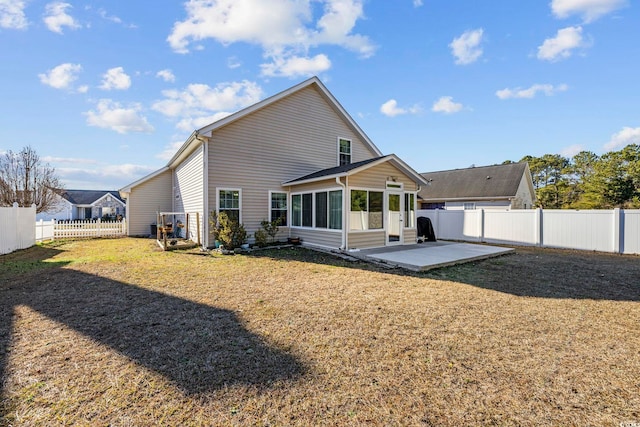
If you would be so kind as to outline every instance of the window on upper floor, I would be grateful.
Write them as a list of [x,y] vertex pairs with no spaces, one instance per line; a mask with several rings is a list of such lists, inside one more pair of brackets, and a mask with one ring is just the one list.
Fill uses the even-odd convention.
[[338,148],[339,166],[351,164],[352,150],[351,152],[351,140],[343,138],[339,138],[338,143]]

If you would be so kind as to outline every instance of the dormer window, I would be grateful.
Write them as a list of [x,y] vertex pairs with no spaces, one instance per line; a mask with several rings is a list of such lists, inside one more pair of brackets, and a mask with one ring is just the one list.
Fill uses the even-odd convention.
[[342,138],[339,138],[338,143],[339,166],[351,164],[351,140]]

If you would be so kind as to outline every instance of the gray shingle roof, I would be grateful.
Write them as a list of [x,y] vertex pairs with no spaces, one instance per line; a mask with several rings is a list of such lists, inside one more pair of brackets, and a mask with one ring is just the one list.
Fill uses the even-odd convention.
[[342,174],[358,168],[388,156],[382,156],[346,165],[339,166],[321,170],[286,182],[283,184],[294,184],[298,182],[314,179],[336,175]]
[[470,199],[477,198],[507,198],[515,196],[527,166],[526,162],[509,164],[459,169],[425,173],[421,174],[430,184],[423,187],[419,194],[424,200]]
[[103,190],[63,190],[61,196],[73,204],[80,205],[89,205],[93,203],[108,193],[117,199],[124,203],[123,199],[122,199],[117,191]]

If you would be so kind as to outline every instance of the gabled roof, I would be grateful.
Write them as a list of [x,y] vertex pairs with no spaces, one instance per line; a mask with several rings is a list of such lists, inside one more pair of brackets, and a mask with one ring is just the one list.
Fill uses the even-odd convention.
[[202,141],[201,137],[207,138],[213,134],[216,130],[228,125],[246,116],[271,105],[287,97],[308,87],[313,86],[317,88],[322,96],[331,106],[334,110],[352,129],[359,136],[363,142],[371,148],[377,155],[381,156],[382,152],[375,145],[318,78],[314,76],[292,87],[212,123],[193,132],[190,136],[167,164],[168,167],[172,167],[180,159],[191,153]]
[[352,129],[360,138],[364,144],[368,145],[376,155],[382,156],[382,152],[375,145],[318,78],[314,76],[290,88],[230,115],[192,132],[192,133],[169,161],[166,166],[120,189],[120,194],[127,194],[131,192],[132,188],[137,186],[174,167],[183,159],[189,155],[201,144],[208,140],[214,131],[219,129],[244,117],[268,106],[308,87],[313,86],[317,88],[322,96],[331,106],[334,110]]
[[283,182],[283,186],[306,184],[313,182],[339,177],[349,176],[367,169],[374,166],[387,162],[391,163],[416,182],[425,186],[426,182],[422,176],[416,172],[409,166],[394,154],[378,157],[346,165],[339,166],[321,170],[315,172],[289,181]]
[[90,205],[97,201],[108,194],[112,196],[122,203],[124,202],[117,191],[105,190],[63,190],[60,194],[63,198],[73,204],[78,205]]
[[421,174],[429,183],[423,188],[419,195],[425,200],[447,200],[482,199],[492,198],[499,199],[515,197],[524,174],[530,174],[528,164],[525,162],[508,164],[467,168],[425,173]]

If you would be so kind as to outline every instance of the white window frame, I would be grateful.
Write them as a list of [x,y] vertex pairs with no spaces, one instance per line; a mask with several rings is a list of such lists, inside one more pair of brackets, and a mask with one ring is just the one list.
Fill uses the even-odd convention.
[[349,143],[349,153],[344,153],[345,155],[348,154],[349,158],[349,163],[346,164],[352,164],[353,162],[353,143],[352,139],[343,137],[338,137],[337,140],[337,164],[338,166],[342,166],[341,159],[341,155],[343,154],[341,150],[341,141],[348,141]]
[[[289,228],[296,229],[315,230],[336,233],[341,233],[346,226],[344,207],[345,190],[341,187],[331,187],[331,188],[292,192],[289,197],[289,210],[288,212]],[[293,225],[293,203],[292,201],[294,196],[299,195],[301,196],[305,194],[312,194],[312,204],[311,208],[312,212],[312,226],[301,226]],[[329,193],[335,191],[341,191],[343,196],[342,203],[342,228],[338,229],[330,228],[330,210]],[[320,193],[325,191],[327,194],[327,227],[316,227],[316,193]]]
[[290,204],[290,195],[287,191],[269,190],[268,209],[268,217],[270,222],[273,222],[272,213],[273,208],[272,207],[272,198],[273,194],[284,194],[285,196],[286,204],[285,209],[286,213],[287,225],[286,226],[280,225],[286,227],[290,227],[291,221],[289,210]]
[[[242,189],[240,188],[218,187],[216,187],[216,211],[219,215],[220,211],[220,191],[238,191],[239,203],[239,223],[242,224]],[[229,209],[224,209],[227,210]]]
[[[405,202],[404,211],[403,215],[405,216],[403,224],[405,229],[413,229],[417,228],[417,192],[413,191],[404,191]],[[408,195],[413,195],[413,210],[411,211],[407,208],[406,197]],[[407,218],[407,213],[413,212],[414,217],[412,219],[414,224],[407,226],[411,219],[412,218]]]
[[463,210],[475,210],[476,208],[476,203],[474,202],[464,202],[463,205]]
[[[377,188],[355,187],[349,187],[348,192],[349,192],[348,205],[348,209],[349,219],[351,219],[351,191],[367,191],[367,209],[369,204],[369,193],[372,192],[382,193],[383,200],[382,209],[382,227],[373,229],[369,228],[361,230],[359,229],[351,229],[351,223],[349,226],[348,233],[373,233],[378,232],[385,231],[386,227],[385,225],[386,211],[386,191],[382,189]],[[366,214],[369,214],[368,210]]]

